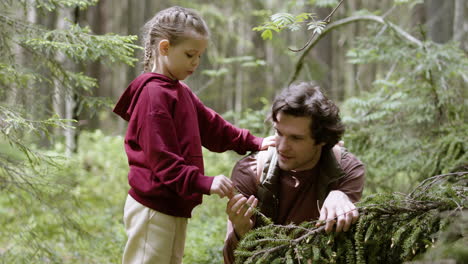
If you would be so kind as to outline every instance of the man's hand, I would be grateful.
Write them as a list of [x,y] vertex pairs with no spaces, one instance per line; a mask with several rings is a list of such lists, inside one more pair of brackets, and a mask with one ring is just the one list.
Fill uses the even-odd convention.
[[268,147],[272,146],[272,147],[276,146],[276,137],[274,136],[271,136],[264,138],[262,142],[261,150],[265,150],[269,148]]
[[223,175],[217,175],[219,176],[215,176],[210,189],[210,194],[217,194],[222,198],[226,196],[230,199],[233,195],[234,190],[232,182],[230,179]]
[[233,226],[234,231],[239,238],[243,237],[253,226],[254,222],[251,218],[254,213],[253,207],[254,209],[257,205],[258,201],[252,194],[248,199],[241,194],[237,194],[230,199],[228,203],[226,208],[226,212]]
[[351,225],[355,223],[358,219],[359,215],[358,211],[354,204],[351,202],[346,194],[340,191],[331,191],[325,200],[320,213],[320,217],[317,226],[326,221],[325,227],[325,231],[328,233],[333,230],[333,227],[336,222],[336,232],[348,231]]

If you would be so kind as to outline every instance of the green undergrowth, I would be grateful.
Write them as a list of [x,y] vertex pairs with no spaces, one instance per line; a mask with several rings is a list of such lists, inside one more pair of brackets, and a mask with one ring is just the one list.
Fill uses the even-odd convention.
[[[120,263],[126,239],[123,221],[123,208],[129,187],[127,179],[128,166],[123,144],[123,137],[105,135],[100,130],[93,132],[84,132],[80,135],[78,152],[66,158],[64,145],[57,144],[53,150],[36,150],[44,155],[54,157],[54,164],[38,164],[33,168],[28,168],[25,173],[10,179],[10,183],[3,182],[0,198],[0,263],[71,263],[75,264],[90,263]],[[204,196],[204,203],[195,209],[188,225],[184,263],[221,263],[226,221],[225,212],[226,198],[221,199],[217,196]],[[223,174],[228,177],[235,161],[239,156],[234,153],[214,153],[204,150],[206,174],[212,176]],[[27,169],[27,158],[21,153],[3,143],[2,151],[19,165],[23,164]],[[4,171],[0,171],[0,178],[4,178]]]

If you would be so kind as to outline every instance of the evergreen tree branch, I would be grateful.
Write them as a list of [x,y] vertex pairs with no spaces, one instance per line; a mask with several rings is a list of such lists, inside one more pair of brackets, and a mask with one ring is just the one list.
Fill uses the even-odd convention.
[[[293,258],[299,261],[300,259],[323,263],[365,263],[379,259],[383,263],[400,263],[404,260],[411,260],[417,253],[421,253],[434,244],[437,237],[451,223],[460,215],[464,215],[466,211],[468,188],[466,187],[468,171],[434,176],[423,182],[407,195],[402,193],[380,194],[368,197],[358,204],[360,215],[358,222],[348,232],[326,235],[322,232],[324,227],[315,227],[316,221],[308,222],[294,228],[294,225],[283,226],[279,225],[267,225],[250,231],[240,242],[236,253],[236,263],[255,263],[260,260],[266,263]],[[347,252],[339,255],[338,252]]]
[[[87,8],[96,4],[99,0],[34,0],[32,1],[24,0],[17,1],[25,7],[29,6],[40,9],[45,9],[50,12],[62,7],[67,8],[71,8],[76,7],[82,10]],[[11,4],[9,5],[13,4],[7,2],[13,2],[8,0],[6,1],[2,1],[6,3],[4,4]]]

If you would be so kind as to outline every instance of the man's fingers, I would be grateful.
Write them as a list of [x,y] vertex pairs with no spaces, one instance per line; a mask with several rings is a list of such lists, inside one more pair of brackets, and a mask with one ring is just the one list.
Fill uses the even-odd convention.
[[247,200],[245,197],[242,197],[235,205],[235,207],[233,207],[233,212],[235,212],[237,214],[243,214],[243,211],[247,210],[245,209],[245,205]]
[[335,218],[330,218],[332,219],[328,219],[326,220],[325,229],[326,232],[329,233],[333,230],[333,227],[336,221]]
[[346,207],[345,220],[343,228],[343,231],[348,231],[352,223],[353,219],[353,209],[348,207],[347,209]]
[[353,208],[352,212],[351,210],[352,218],[352,223],[355,224],[359,218],[359,212],[357,208]]
[[355,206],[349,199],[347,195],[340,191],[336,190],[330,192],[324,202],[320,214],[319,220],[316,226],[320,226],[325,220],[325,231],[328,233],[332,231],[335,224],[336,224],[336,232],[347,231],[350,229],[351,225],[357,222],[359,214]]
[[323,206],[320,212],[320,214],[319,221],[323,221],[326,220],[327,216],[327,208],[324,206]]
[[325,228],[325,230],[328,234],[331,230],[332,231],[334,225],[336,221],[336,213],[334,209],[329,209],[331,210],[327,210],[326,223]]
[[326,207],[324,205],[320,211],[320,214],[318,222],[316,223],[316,227],[317,227],[323,224],[326,219],[327,211]]
[[247,211],[251,208],[251,206],[256,198],[252,195],[245,201],[245,202],[242,206],[237,212],[237,214],[244,216],[247,215]]
[[341,232],[344,228],[346,224],[346,213],[341,209],[337,209],[337,219],[336,228],[336,232]]
[[235,195],[229,200],[227,204],[227,208],[231,208],[237,201],[243,197],[245,197],[241,194],[237,194]]
[[226,210],[226,212],[231,216],[237,212],[244,203],[241,201],[247,199],[241,194],[237,194],[229,201]]
[[249,206],[249,207],[245,213],[244,216],[248,217],[248,218],[252,217],[253,213],[254,213],[254,209],[257,205],[258,204],[258,200],[253,196],[251,196],[247,202],[247,203]]

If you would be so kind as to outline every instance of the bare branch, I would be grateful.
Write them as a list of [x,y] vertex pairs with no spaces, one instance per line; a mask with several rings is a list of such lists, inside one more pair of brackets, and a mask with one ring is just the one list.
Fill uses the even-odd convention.
[[396,25],[390,22],[379,16],[371,15],[360,15],[356,16],[353,16],[339,20],[329,24],[320,35],[313,39],[306,49],[301,55],[296,63],[295,70],[291,76],[288,82],[289,85],[296,80],[299,74],[302,69],[303,63],[307,55],[311,50],[318,42],[321,39],[328,33],[335,29],[345,25],[361,21],[368,21],[386,25],[409,42],[409,43],[418,47],[422,47],[422,42]]
[[[331,18],[339,7],[340,7],[344,0],[341,0],[338,4],[326,18],[322,20],[326,23],[324,24],[327,25],[330,23],[331,19]],[[315,31],[314,32],[305,45],[301,48],[296,50],[295,49],[287,48],[291,51],[295,52],[299,52],[303,50],[309,46],[313,39],[317,34]]]

